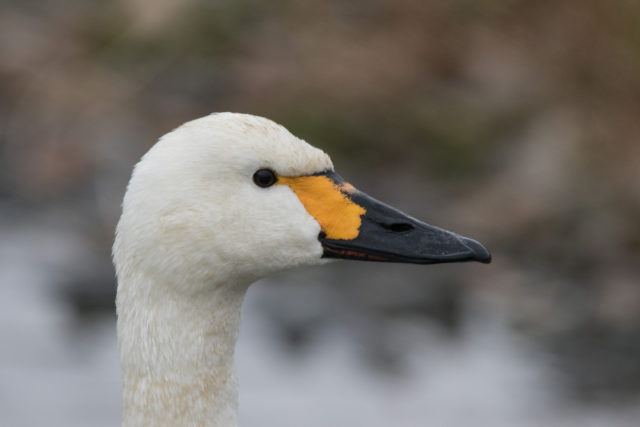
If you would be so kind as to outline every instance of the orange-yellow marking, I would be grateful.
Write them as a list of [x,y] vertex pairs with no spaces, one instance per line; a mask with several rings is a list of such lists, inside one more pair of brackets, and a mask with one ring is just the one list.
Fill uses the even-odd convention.
[[319,223],[323,231],[329,239],[348,240],[354,239],[358,236],[361,223],[361,216],[365,214],[366,210],[349,199],[343,192],[354,192],[355,188],[349,184],[337,185],[328,177],[321,175],[314,176],[288,177],[278,177],[277,185],[288,185],[298,197],[306,209]]

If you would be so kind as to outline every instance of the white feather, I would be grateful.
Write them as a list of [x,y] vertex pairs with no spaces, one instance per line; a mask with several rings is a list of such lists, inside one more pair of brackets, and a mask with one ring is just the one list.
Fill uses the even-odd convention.
[[117,304],[119,349],[123,379],[123,426],[236,426],[237,387],[233,364],[234,349],[239,329],[241,304],[248,285],[261,277],[290,267],[323,263],[321,246],[317,238],[321,226],[307,212],[293,191],[285,186],[261,188],[252,183],[252,175],[258,169],[267,167],[285,176],[307,175],[334,168],[328,156],[268,119],[242,114],[218,113],[189,122],[161,138],[136,165],[123,202],[123,212],[117,227],[113,256],[118,278]]

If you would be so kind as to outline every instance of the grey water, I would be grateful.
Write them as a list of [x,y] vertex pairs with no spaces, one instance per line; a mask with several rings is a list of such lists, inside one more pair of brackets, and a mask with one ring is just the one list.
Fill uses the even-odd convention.
[[[249,426],[477,426],[637,426],[640,420],[640,406],[634,403],[590,405],[571,400],[564,391],[566,378],[555,368],[548,354],[539,344],[514,330],[503,314],[479,304],[465,308],[464,327],[453,334],[425,319],[408,316],[384,322],[344,309],[350,305],[330,287],[312,278],[295,286],[280,284],[298,279],[302,273],[296,272],[260,282],[250,288],[244,307],[243,325],[236,353],[240,390],[240,426]],[[86,245],[64,230],[13,221],[0,227],[0,426],[118,426],[121,411],[119,371],[114,316],[108,307],[88,315],[64,297],[61,278],[82,263]],[[380,345],[388,357],[370,357],[371,349]],[[296,330],[295,323],[306,325]]]

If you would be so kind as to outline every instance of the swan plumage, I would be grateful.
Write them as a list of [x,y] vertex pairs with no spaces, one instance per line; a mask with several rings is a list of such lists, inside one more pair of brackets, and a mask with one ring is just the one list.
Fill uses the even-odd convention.
[[[125,195],[113,250],[118,283],[117,299],[118,337],[123,386],[123,426],[161,425],[236,426],[237,387],[232,358],[240,324],[240,310],[245,291],[254,280],[294,266],[322,264],[333,258],[426,263],[472,260],[489,262],[488,252],[477,242],[417,221],[355,190],[334,172],[330,158],[322,151],[297,138],[281,126],[265,118],[235,113],[216,113],[187,123],[162,137],[136,165]],[[264,189],[252,179],[257,170],[269,170],[279,182]]]

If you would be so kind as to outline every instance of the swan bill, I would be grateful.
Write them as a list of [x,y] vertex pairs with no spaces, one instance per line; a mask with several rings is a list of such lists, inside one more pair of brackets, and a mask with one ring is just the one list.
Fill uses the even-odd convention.
[[300,177],[279,177],[279,183],[290,187],[297,195],[307,210],[320,224],[322,231],[319,236],[324,252],[323,257],[384,262],[427,264],[472,261],[487,263],[491,262],[491,255],[483,245],[476,241],[420,221],[357,190],[332,170],[313,175]]

